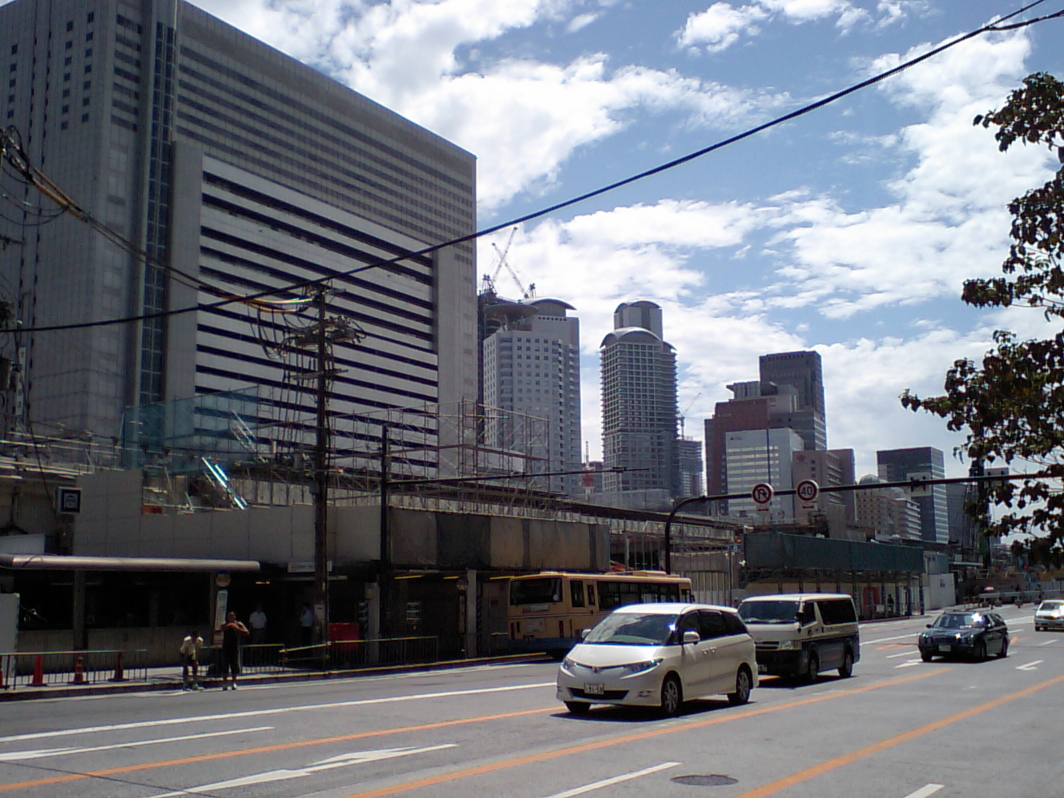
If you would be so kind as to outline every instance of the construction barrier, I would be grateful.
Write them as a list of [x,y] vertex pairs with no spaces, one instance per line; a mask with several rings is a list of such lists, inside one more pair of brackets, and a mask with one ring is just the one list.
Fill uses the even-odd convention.
[[38,654],[35,659],[34,666],[33,677],[31,682],[31,686],[38,687],[43,687],[45,684],[43,673],[43,654]]
[[125,681],[123,666],[123,652],[119,651],[117,655],[115,670],[114,675],[110,681]]
[[85,684],[84,669],[84,663],[82,655],[78,654],[75,659],[74,674],[71,684]]

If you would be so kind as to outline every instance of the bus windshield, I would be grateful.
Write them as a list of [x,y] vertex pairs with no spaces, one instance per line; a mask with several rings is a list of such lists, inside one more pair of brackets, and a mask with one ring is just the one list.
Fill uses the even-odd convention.
[[542,577],[533,579],[515,579],[510,582],[510,604],[515,606],[531,604],[539,604],[560,602],[562,597],[561,579],[557,577]]
[[767,601],[745,601],[741,603],[738,610],[741,618],[746,624],[754,623],[776,624],[785,623],[792,624],[796,622],[798,611],[798,602],[791,600],[779,600]]

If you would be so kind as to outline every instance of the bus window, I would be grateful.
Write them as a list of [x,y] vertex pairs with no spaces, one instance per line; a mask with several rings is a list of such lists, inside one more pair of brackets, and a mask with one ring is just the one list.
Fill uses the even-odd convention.
[[545,577],[536,579],[518,580],[512,580],[510,584],[510,605],[516,605],[558,603],[562,598],[561,579],[557,577]]
[[579,580],[572,580],[570,584],[571,586],[571,606],[574,608],[581,608],[585,607],[585,598],[583,581]]
[[595,587],[594,583],[589,583],[587,586],[587,600],[589,605],[596,605]]

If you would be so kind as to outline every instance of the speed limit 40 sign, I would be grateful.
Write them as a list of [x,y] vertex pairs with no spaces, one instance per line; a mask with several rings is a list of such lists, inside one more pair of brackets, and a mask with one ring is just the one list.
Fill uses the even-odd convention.
[[813,480],[804,480],[799,482],[795,489],[796,494],[800,500],[806,503],[810,503],[815,501],[819,492],[819,486],[817,482]]

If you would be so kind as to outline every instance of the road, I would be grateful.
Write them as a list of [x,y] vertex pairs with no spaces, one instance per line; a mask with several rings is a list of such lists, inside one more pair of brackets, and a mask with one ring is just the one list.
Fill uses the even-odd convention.
[[565,798],[576,795],[741,798],[781,797],[970,798],[1042,798],[1064,794],[1064,759],[1060,754],[1060,712],[1064,704],[1064,633],[1034,633],[1031,608],[1004,610],[1014,640],[1007,658],[982,662],[921,662],[914,641],[928,618],[863,626],[861,659],[849,680],[827,675],[812,685],[787,685],[765,678],[747,706],[731,707],[726,700],[697,702],[674,720],[635,711],[599,708],[583,719],[570,716],[554,697],[555,664],[545,662],[241,688],[235,691],[160,692],[14,702],[0,705],[0,797],[157,798],[168,796],[367,798],[378,796]]

